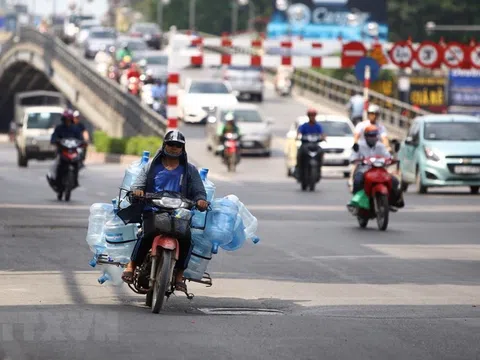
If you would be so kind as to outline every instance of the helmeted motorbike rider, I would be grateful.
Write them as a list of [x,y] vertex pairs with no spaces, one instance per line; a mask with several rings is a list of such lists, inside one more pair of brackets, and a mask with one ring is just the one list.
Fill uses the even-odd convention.
[[117,51],[116,56],[117,61],[121,62],[124,58],[124,57],[128,56],[132,59],[133,55],[127,44],[123,44],[122,48]]
[[[229,112],[225,115],[224,119],[225,123],[221,126],[217,128],[217,134],[219,138],[219,143],[222,145],[225,141],[225,135],[228,133],[237,134],[238,136],[238,140],[240,140],[241,134],[240,130],[236,123],[236,117],[234,113],[235,112]],[[222,158],[223,156],[223,151],[222,153]]]
[[153,85],[155,83],[155,79],[154,79],[152,70],[151,69],[147,69],[145,72],[145,79],[143,80],[143,84],[148,85]]
[[[75,138],[80,140],[84,140],[83,135],[80,129],[73,123],[74,119],[73,115],[73,111],[69,109],[65,109],[62,115],[61,119],[62,123],[59,125],[57,125],[52,135],[50,140],[51,144],[57,145],[57,152],[61,151],[58,147],[60,140],[66,138]],[[57,161],[56,173],[54,182],[48,175],[47,178],[52,187],[57,188],[59,187],[60,183],[61,174],[63,170],[61,161],[57,157],[56,161]],[[75,185],[78,186],[78,183]]]
[[140,78],[141,74],[141,73],[138,67],[135,63],[132,63],[126,74],[127,79],[134,78]]
[[390,150],[390,147],[386,129],[383,125],[378,123],[379,113],[380,115],[380,109],[378,105],[374,104],[370,104],[367,110],[368,119],[357,124],[355,128],[354,139],[354,151],[358,147],[358,143],[365,140],[364,133],[366,127],[370,125],[374,125],[378,127],[378,132],[383,144]]
[[[360,142],[358,150],[353,152],[351,158],[351,162],[374,156],[380,156],[391,160],[392,156],[383,143],[379,142],[379,130],[377,126],[373,125],[370,125],[365,128],[364,132],[365,142]],[[353,171],[353,194],[354,194],[360,191],[364,188],[364,173],[370,168],[366,165],[360,164],[356,164],[355,168]],[[399,186],[399,181],[395,176],[391,175],[392,179],[392,192],[390,200],[390,205],[399,208],[404,208],[404,203],[403,194]]]
[[[162,147],[144,169],[140,173],[132,186],[133,195],[142,196],[146,193],[169,191],[180,192],[185,197],[195,202],[197,207],[201,211],[205,211],[208,206],[206,199],[206,192],[198,171],[194,165],[188,162],[185,146],[185,137],[180,131],[172,130],[165,135]],[[125,209],[119,210],[118,215],[126,222],[140,222],[140,214],[143,214],[143,226],[144,236],[136,245],[132,255],[132,260],[127,266],[122,276],[124,282],[131,283],[136,265],[141,265],[150,250],[155,235],[154,218],[156,209],[144,207],[141,203],[137,204],[134,203]],[[188,265],[192,246],[190,236],[185,239],[178,239],[180,248],[178,260],[176,264],[176,273],[175,288],[180,291],[187,292],[186,286],[183,282],[183,274]]]
[[[303,124],[298,128],[297,133],[297,138],[303,139],[307,135],[320,135],[321,140],[327,140],[322,127],[316,120],[317,112],[314,108],[307,109],[307,114],[309,121]],[[302,163],[303,156],[306,150],[303,141],[302,144],[298,150],[297,155],[297,161],[295,169],[295,174],[298,179]],[[323,159],[323,155],[320,162],[321,165]]]

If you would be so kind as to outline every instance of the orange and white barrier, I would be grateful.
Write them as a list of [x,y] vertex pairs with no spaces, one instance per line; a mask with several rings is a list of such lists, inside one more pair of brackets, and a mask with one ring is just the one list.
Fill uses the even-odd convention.
[[176,72],[171,72],[168,74],[167,93],[167,104],[166,108],[167,118],[167,130],[177,129],[178,125],[177,123],[178,121],[178,96],[180,80],[180,75]]

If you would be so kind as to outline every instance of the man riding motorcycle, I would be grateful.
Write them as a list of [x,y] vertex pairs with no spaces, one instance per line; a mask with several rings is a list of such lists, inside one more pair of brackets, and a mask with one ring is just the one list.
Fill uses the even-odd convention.
[[[327,140],[323,130],[322,126],[316,121],[317,111],[312,108],[307,111],[307,115],[309,120],[308,122],[301,125],[298,129],[297,134],[297,138],[302,138],[307,135],[313,135],[317,134],[320,135],[321,140]],[[305,150],[304,142],[298,150],[297,155],[297,162],[295,170],[296,177],[298,177],[300,173],[299,169],[300,170],[302,166],[302,160]]]
[[[236,121],[235,114],[232,112],[228,112],[225,116],[224,118],[225,122],[221,127],[217,128],[217,134],[219,138],[219,142],[222,146],[225,141],[225,135],[228,133],[237,134],[240,140],[241,135],[239,127],[236,125]],[[222,157],[223,157],[223,152],[221,153]]]
[[[144,169],[140,173],[132,186],[133,196],[142,196],[146,193],[169,191],[180,192],[185,197],[195,202],[197,207],[201,211],[205,211],[208,206],[205,189],[197,168],[187,160],[187,154],[185,150],[185,136],[180,132],[174,129],[165,135],[162,147]],[[132,214],[137,211],[143,212],[143,225],[144,235],[136,245],[132,256],[132,260],[127,266],[122,276],[123,280],[128,283],[133,282],[133,276],[136,266],[142,264],[152,245],[155,235],[155,229],[152,223],[154,219],[154,209],[141,206],[132,205],[121,211],[127,213],[131,210]],[[183,282],[183,274],[188,265],[192,246],[190,237],[183,239],[178,239],[180,248],[179,258],[176,264],[176,271],[175,289],[187,293],[187,287]],[[121,214],[124,219],[127,215]]]
[[350,118],[353,123],[355,126],[363,120],[364,102],[364,97],[358,92],[350,98],[347,104],[347,108],[349,112]]
[[390,151],[390,146],[388,138],[386,129],[383,125],[378,123],[378,121],[380,110],[379,106],[375,104],[371,104],[368,108],[367,113],[368,119],[357,124],[355,128],[354,141],[354,149],[358,148],[358,143],[365,140],[364,134],[365,128],[369,126],[369,125],[373,125],[377,126],[380,138],[385,147]]
[[141,74],[141,73],[137,65],[133,63],[128,70],[126,74],[127,79],[129,79],[133,77],[136,78],[140,78]]
[[127,56],[131,58],[133,57],[133,55],[129,48],[127,44],[124,44],[122,48],[117,51],[116,55],[116,59],[119,63],[120,62]]
[[[61,120],[63,124],[57,125],[52,135],[50,140],[51,144],[58,145],[61,139],[68,138],[75,138],[80,140],[84,140],[81,130],[73,123],[74,119],[72,110],[66,109],[62,115]],[[48,175],[47,178],[52,187],[57,188],[61,185],[59,182],[61,178],[62,165],[57,156],[57,161],[55,181],[53,181]],[[59,151],[59,149],[56,150]],[[78,186],[78,184],[75,185]]]
[[[389,160],[392,156],[383,143],[379,143],[378,140],[380,132],[377,126],[373,125],[370,125],[365,128],[364,133],[365,141],[360,143],[358,150],[352,153],[351,162],[357,161],[365,158],[377,156],[385,157]],[[356,164],[353,173],[353,195],[364,189],[364,174],[368,169],[368,165]],[[392,179],[392,187],[391,206],[398,208],[404,208],[404,203],[403,194],[399,186],[399,181],[395,176],[391,175]]]

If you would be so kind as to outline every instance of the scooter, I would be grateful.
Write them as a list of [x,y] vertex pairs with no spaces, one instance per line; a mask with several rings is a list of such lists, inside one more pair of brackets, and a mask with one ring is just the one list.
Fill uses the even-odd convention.
[[302,147],[298,148],[300,152],[301,148],[303,152],[301,161],[302,163],[301,167],[297,167],[295,174],[298,182],[300,182],[302,191],[306,191],[307,187],[311,191],[315,191],[316,184],[321,181],[321,171],[323,160],[323,150],[319,144],[322,142],[321,136],[316,134],[311,134],[302,137]]
[[277,93],[281,96],[286,96],[291,94],[291,80],[288,78],[283,79],[279,80],[275,87]]
[[223,161],[227,166],[229,172],[236,172],[236,167],[240,161],[240,142],[238,134],[231,133],[227,133],[224,135],[223,154]]
[[364,174],[364,192],[368,199],[368,203],[363,207],[355,207],[351,205],[347,206],[348,210],[357,218],[358,223],[361,228],[366,228],[370,219],[377,219],[378,230],[385,231],[389,225],[390,202],[389,202],[392,192],[392,176],[387,170],[388,166],[399,163],[393,159],[389,159],[382,157],[372,157],[362,159],[356,162],[370,167]]

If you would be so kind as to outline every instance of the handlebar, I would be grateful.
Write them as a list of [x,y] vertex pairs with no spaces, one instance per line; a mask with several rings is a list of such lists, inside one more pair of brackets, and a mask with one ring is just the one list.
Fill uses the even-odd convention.
[[[133,191],[128,191],[126,194],[130,201],[130,203],[137,201],[149,202],[153,200],[159,200],[165,198],[169,198],[174,200],[177,199],[186,204],[188,209],[193,209],[197,208],[196,206],[196,202],[193,201],[184,197],[180,194],[176,192],[166,191],[155,193],[144,193],[144,195],[137,195],[133,194]],[[152,204],[156,206],[161,207],[163,206],[156,204]],[[177,206],[178,208],[182,207],[181,204]]]
[[373,165],[377,160],[384,161],[383,167],[384,166],[390,166],[399,163],[399,161],[395,159],[391,158],[387,158],[379,156],[374,156],[372,157],[365,157],[351,161],[352,164],[354,164]]

